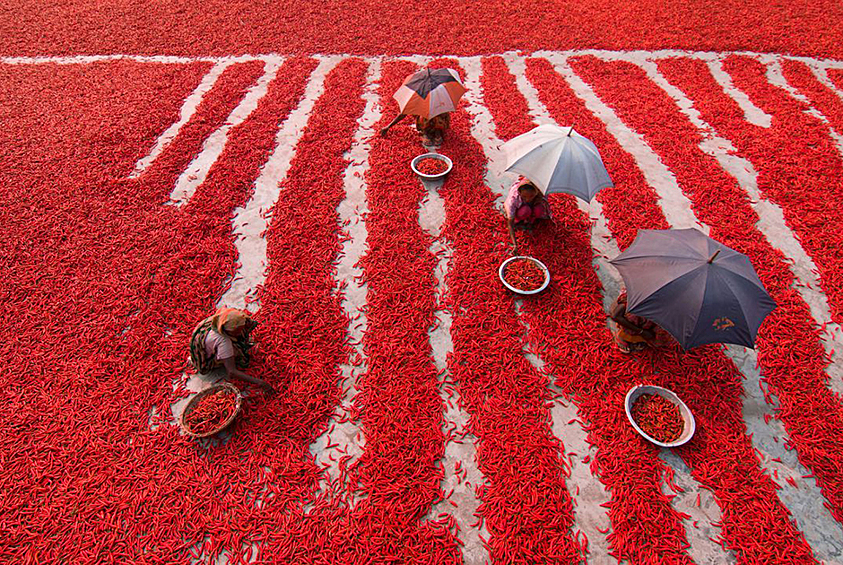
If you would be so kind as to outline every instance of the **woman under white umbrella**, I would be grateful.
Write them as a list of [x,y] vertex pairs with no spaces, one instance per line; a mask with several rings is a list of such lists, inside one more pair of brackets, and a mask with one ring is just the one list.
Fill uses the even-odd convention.
[[512,251],[514,255],[518,253],[517,241],[515,235],[515,231],[520,230],[532,231],[535,225],[543,220],[552,219],[549,203],[539,189],[528,179],[520,177],[510,188],[504,204],[504,213],[507,219],[508,231],[513,244]]
[[600,189],[610,186],[614,186],[595,145],[589,140],[576,132],[573,127],[564,127],[548,124],[543,124],[506,142],[502,147],[506,160],[506,170],[520,173],[524,176],[512,185],[506,200],[505,209],[513,250],[517,253],[517,243],[514,231],[520,227],[528,227],[541,220],[551,218],[550,209],[545,196],[554,193],[567,193],[589,202]]

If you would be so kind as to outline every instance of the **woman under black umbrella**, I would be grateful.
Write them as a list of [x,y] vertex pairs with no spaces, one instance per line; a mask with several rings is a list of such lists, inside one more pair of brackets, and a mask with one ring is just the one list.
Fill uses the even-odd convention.
[[642,350],[655,340],[655,323],[627,311],[627,294],[624,289],[616,299],[610,311],[609,317],[613,321],[612,330],[618,349],[625,353]]
[[629,294],[628,309],[637,315],[651,320],[673,336],[685,350],[710,343],[725,343],[754,348],[758,330],[766,317],[777,305],[763,286],[748,257],[712,239],[696,229],[671,229],[667,230],[640,230],[632,245],[610,262],[619,270]]

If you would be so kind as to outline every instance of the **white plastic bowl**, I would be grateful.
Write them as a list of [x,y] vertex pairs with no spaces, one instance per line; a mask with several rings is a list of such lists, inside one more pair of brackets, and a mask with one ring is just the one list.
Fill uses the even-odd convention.
[[[411,168],[418,176],[426,180],[436,180],[444,178],[453,168],[453,162],[447,156],[431,152],[416,156],[411,162]],[[435,175],[424,174],[417,169],[418,162],[427,158],[431,158],[445,162],[448,168],[442,173]]]
[[[676,394],[669,390],[661,387],[649,385],[640,385],[634,387],[627,392],[625,399],[625,408],[626,414],[631,424],[636,431],[647,440],[661,447],[678,447],[688,442],[693,436],[695,432],[695,421],[693,415],[689,409]],[[679,407],[680,414],[684,422],[684,427],[682,433],[676,441],[668,443],[664,443],[657,440],[648,435],[638,426],[633,417],[631,411],[634,403],[642,394],[657,394],[668,400]]]
[[[548,269],[542,262],[535,258],[528,256],[515,256],[506,260],[500,265],[498,273],[501,281],[506,288],[515,293],[521,295],[534,295],[543,291],[548,287],[550,280],[550,274]],[[545,277],[542,286],[535,290],[529,291],[525,291],[514,287],[507,282],[504,277],[505,269],[508,264],[517,259],[527,259],[532,261],[540,267],[544,273]]]

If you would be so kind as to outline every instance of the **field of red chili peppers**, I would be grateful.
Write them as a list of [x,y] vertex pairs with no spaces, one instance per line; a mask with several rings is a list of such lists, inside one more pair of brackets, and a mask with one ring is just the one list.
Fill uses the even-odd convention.
[[[306,2],[287,7],[237,1],[104,3],[25,0],[0,13],[0,327],[0,381],[7,400],[0,418],[0,563],[103,563],[418,563],[843,564],[843,234],[843,77],[842,6],[816,2],[614,2],[590,0],[575,6],[525,0],[498,3]],[[638,230],[695,226],[747,256],[778,306],[761,327],[755,351],[712,344],[685,352],[665,335],[657,347],[626,355],[615,349],[605,312],[619,290],[618,275],[606,261],[631,244]],[[551,284],[537,296],[515,296],[502,285],[497,271],[512,247],[500,207],[513,177],[502,173],[500,144],[546,121],[571,126],[596,143],[614,183],[587,205],[563,194],[549,197],[554,221],[517,235],[520,254],[538,258],[550,270]],[[189,439],[178,427],[179,408],[203,385],[186,364],[191,330],[219,304],[250,308],[259,322],[250,372],[279,391],[271,395],[233,380],[244,393],[241,415],[216,439]],[[409,120],[378,136],[396,113],[392,95],[405,76],[426,64],[457,69],[468,89],[439,150],[455,165],[443,182],[422,184],[409,165],[427,150]],[[626,392],[642,383],[674,390],[695,415],[696,435],[679,449],[660,450],[635,433],[623,409]],[[515,266],[508,274],[530,289],[542,283]],[[675,425],[651,411],[665,434]]]

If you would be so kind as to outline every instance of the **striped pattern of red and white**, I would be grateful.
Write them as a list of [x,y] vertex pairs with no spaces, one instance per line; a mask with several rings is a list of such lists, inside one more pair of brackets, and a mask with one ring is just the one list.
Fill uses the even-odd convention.
[[[64,520],[77,512],[63,496],[79,496],[73,477],[39,506],[40,524],[14,527],[13,543],[0,541],[0,555],[16,560],[85,562],[79,551],[101,548],[139,559],[152,550],[137,539],[174,540],[208,559],[259,553],[267,559],[352,562],[355,554],[386,562],[393,554],[443,563],[575,562],[581,555],[590,563],[843,563],[843,402],[843,271],[840,179],[843,175],[843,62],[753,53],[572,51],[457,58],[251,55],[233,57],[105,56],[0,58],[6,98],[26,85],[85,70],[115,78],[115,100],[133,90],[119,78],[172,67],[195,69],[196,81],[181,98],[135,102],[168,105],[158,127],[118,159],[125,173],[108,191],[96,186],[96,197],[165,218],[166,229],[144,234],[144,244],[160,240],[169,273],[203,268],[177,241],[221,239],[230,272],[205,274],[220,292],[212,298],[169,275],[173,295],[151,293],[121,317],[128,345],[169,339],[173,321],[142,313],[154,307],[185,316],[178,300],[210,310],[216,303],[251,308],[262,318],[264,358],[257,367],[286,392],[251,405],[229,441],[208,456],[174,433],[169,408],[200,381],[180,374],[176,358],[166,366],[177,383],[125,384],[140,406],[123,407],[144,431],[101,430],[96,442],[155,490],[112,476],[100,478],[103,501],[125,487],[131,492],[112,505],[91,506],[85,523]],[[756,351],[714,345],[686,354],[669,347],[653,355],[629,358],[614,351],[602,311],[618,292],[619,275],[608,263],[642,228],[695,227],[749,256],[780,307],[762,328]],[[497,208],[510,181],[503,171],[501,143],[541,123],[572,124],[596,144],[615,183],[588,204],[568,196],[552,197],[558,226],[526,246],[547,264],[555,282],[540,301],[518,302],[499,288],[494,268],[505,256],[506,231]],[[424,150],[409,128],[385,140],[372,135],[386,122],[392,95],[407,73],[430,64],[457,68],[467,89],[441,151],[455,160],[454,172],[440,189],[427,191],[409,172],[408,158]],[[696,413],[699,436],[677,452],[655,452],[626,426],[621,401],[628,387],[642,381],[673,388]],[[72,417],[60,423],[32,420],[18,436],[0,440],[0,454],[12,469],[19,457],[34,461],[45,438],[101,425]],[[1,478],[4,492],[42,492],[53,466]],[[209,497],[206,507],[182,507],[163,528],[147,508],[163,508],[182,491]],[[122,520],[145,533],[118,539],[88,535]],[[27,388],[14,398],[18,415],[43,402],[39,389]],[[9,495],[0,510],[14,525],[31,519]],[[48,459],[95,457],[89,447],[49,453]],[[99,383],[85,382],[85,397],[116,398]],[[43,384],[35,355],[19,376]],[[208,484],[227,484],[230,494],[207,496]],[[76,363],[48,386],[79,377]],[[146,366],[127,353],[119,371]],[[178,320],[177,336],[188,333],[195,319]],[[175,340],[160,356],[183,353]],[[136,329],[161,323],[160,336]]]

